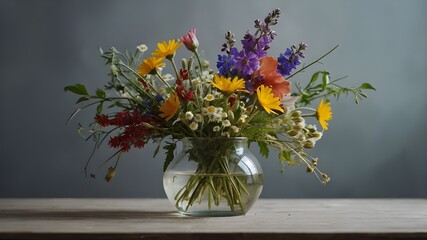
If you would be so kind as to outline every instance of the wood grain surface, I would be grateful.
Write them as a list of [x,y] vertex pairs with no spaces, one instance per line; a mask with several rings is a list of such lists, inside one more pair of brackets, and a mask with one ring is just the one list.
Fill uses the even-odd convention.
[[0,239],[172,239],[176,240],[189,239],[325,239],[427,239],[427,199],[260,199],[246,216],[228,217],[190,217],[179,215],[167,199],[0,199]]

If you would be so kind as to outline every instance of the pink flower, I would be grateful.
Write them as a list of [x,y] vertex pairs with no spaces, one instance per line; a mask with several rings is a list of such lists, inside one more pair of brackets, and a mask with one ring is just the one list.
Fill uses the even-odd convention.
[[192,28],[187,34],[181,38],[181,42],[183,42],[187,49],[194,52],[197,48],[198,48],[199,44],[198,40],[196,36],[196,29]]

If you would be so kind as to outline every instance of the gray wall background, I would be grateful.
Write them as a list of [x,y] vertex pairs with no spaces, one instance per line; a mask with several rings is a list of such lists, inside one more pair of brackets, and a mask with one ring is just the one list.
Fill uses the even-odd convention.
[[[75,96],[63,92],[63,87],[77,82],[86,84],[91,91],[108,81],[106,66],[98,55],[97,46],[108,48],[115,45],[118,49],[134,49],[137,44],[146,43],[152,51],[158,41],[182,36],[192,27],[196,27],[201,47],[214,67],[225,31],[230,30],[240,37],[253,26],[253,20],[264,17],[272,9],[279,7],[284,11],[276,28],[279,34],[270,52],[277,55],[290,45],[305,41],[309,46],[306,61],[313,60],[337,44],[339,48],[321,64],[309,71],[328,69],[335,77],[350,75],[346,83],[355,86],[366,81],[371,82],[379,91],[370,94],[369,99],[356,106],[350,96],[332,104],[335,118],[312,154],[320,158],[320,168],[332,176],[332,182],[324,187],[302,167],[288,168],[284,174],[279,172],[280,165],[274,154],[268,159],[259,158],[266,174],[263,197],[427,197],[427,159],[426,154],[427,90],[427,1],[366,0],[354,1],[270,1],[248,0],[226,1],[199,0],[167,1],[163,0],[143,1],[0,1],[0,197],[164,197],[162,182],[163,154],[152,160],[153,145],[139,151],[133,151],[124,156],[115,179],[109,185],[101,179],[106,169],[96,167],[113,152],[106,148],[98,152],[92,167],[98,174],[98,179],[85,178],[81,171],[92,147],[91,142],[84,142],[76,132],[78,122],[86,123],[93,117],[92,112],[85,112],[69,125],[65,125],[66,119],[75,108]],[[300,79],[311,74],[299,75]]]

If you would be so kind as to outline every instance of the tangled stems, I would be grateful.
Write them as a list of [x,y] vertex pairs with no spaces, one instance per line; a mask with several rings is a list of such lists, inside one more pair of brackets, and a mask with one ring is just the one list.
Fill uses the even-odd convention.
[[184,211],[188,211],[188,209],[196,203],[200,204],[206,200],[210,211],[215,206],[219,206],[224,199],[232,211],[236,211],[247,212],[245,200],[250,194],[247,188],[248,180],[248,176],[243,172],[239,172],[238,162],[240,161],[239,156],[236,156],[236,146],[228,141],[224,142],[214,142],[210,141],[209,144],[195,144],[186,150],[189,155],[189,160],[197,163],[197,168],[194,174],[191,175],[184,185],[176,194],[174,199],[177,208],[180,208]]

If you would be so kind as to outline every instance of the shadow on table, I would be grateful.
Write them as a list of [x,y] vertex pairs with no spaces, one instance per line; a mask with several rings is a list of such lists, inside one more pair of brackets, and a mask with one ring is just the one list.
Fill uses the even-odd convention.
[[94,219],[102,219],[106,220],[111,219],[115,220],[120,219],[166,219],[187,218],[191,218],[172,211],[136,211],[118,210],[114,211],[110,210],[65,210],[0,210],[0,217],[4,219],[6,218],[13,219],[18,218],[23,220],[26,219],[51,220],[71,220]]

